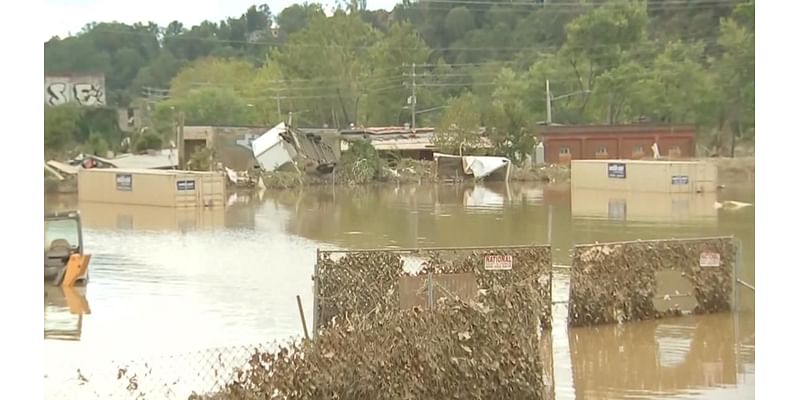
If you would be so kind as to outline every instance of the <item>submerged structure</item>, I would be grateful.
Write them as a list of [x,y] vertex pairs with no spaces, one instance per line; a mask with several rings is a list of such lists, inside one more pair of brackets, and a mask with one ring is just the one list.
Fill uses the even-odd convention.
[[338,161],[338,156],[331,146],[324,142],[321,136],[314,133],[304,132],[291,126],[291,118],[288,124],[282,122],[252,141],[252,151],[262,171],[271,172],[293,168],[308,173],[328,174],[334,171]]

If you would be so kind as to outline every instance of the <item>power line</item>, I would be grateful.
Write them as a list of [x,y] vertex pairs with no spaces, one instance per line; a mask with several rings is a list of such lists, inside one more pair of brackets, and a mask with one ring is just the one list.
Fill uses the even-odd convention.
[[[251,43],[246,41],[227,39],[221,39],[213,37],[193,37],[189,35],[183,35],[170,38],[176,40],[199,41],[204,41],[216,43],[230,43],[234,44],[241,43],[253,44],[262,46],[283,47],[314,48],[328,49],[330,48],[360,50],[367,50],[373,48],[378,42],[368,45],[347,46],[336,44],[321,44],[299,43],[288,42],[284,43],[267,43],[263,42],[255,43]],[[535,46],[515,47],[458,47],[428,48],[426,49],[433,51],[482,51],[531,50],[551,48],[557,48],[560,46],[552,45],[539,45]],[[140,35],[151,36],[146,32],[136,32],[97,28],[93,32],[98,31],[108,33],[116,33],[130,35]],[[587,46],[575,46],[575,48],[591,49],[618,45],[618,43],[608,43],[604,44],[595,44]],[[393,47],[393,50],[416,50],[425,48],[424,46],[417,46]]]
[[[416,5],[425,6],[432,4],[456,5],[473,6],[479,5],[492,6],[503,6],[523,8],[537,8],[541,10],[552,10],[575,9],[580,10],[595,9],[607,6],[624,5],[619,3],[609,2],[551,2],[545,3],[539,2],[517,1],[460,0],[425,0],[416,2],[411,4],[412,6]],[[736,6],[740,4],[751,4],[741,0],[696,0],[692,1],[682,0],[664,0],[655,2],[648,2],[645,8],[650,9],[654,7],[682,7],[720,5],[727,5]]]
[[[339,89],[348,88],[344,82],[339,84],[307,87],[294,87],[290,86],[274,88],[268,87],[261,89],[265,91],[282,92],[309,91],[321,91]],[[378,83],[391,83],[402,80],[404,76],[396,76],[392,77],[386,76],[377,76],[373,77],[367,77],[362,79],[349,81],[351,83],[362,84],[366,85]],[[209,82],[192,82],[192,86],[197,86],[217,88],[225,88],[231,85],[220,84]]]

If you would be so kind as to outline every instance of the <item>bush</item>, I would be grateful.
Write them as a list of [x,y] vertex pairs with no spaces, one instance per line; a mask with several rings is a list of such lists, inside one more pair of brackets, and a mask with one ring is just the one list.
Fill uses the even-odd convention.
[[108,142],[97,132],[92,132],[89,137],[88,141],[84,147],[84,152],[87,153],[102,157],[106,157],[106,155],[110,149]]
[[138,138],[134,146],[134,150],[137,152],[143,152],[149,150],[159,150],[162,148],[163,142],[162,138],[156,134],[152,133],[145,133]]
[[206,147],[198,149],[192,154],[189,163],[189,169],[195,171],[209,171],[212,161],[212,150]]
[[349,149],[342,154],[337,169],[337,179],[340,179],[351,184],[359,184],[366,183],[373,180],[379,180],[381,177],[381,160],[378,152],[368,141],[356,141],[350,143]]

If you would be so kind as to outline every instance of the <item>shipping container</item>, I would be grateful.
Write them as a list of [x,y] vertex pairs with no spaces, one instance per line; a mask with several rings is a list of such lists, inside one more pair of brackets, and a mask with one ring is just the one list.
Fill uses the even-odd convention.
[[80,202],[94,202],[164,207],[225,207],[226,194],[225,177],[220,173],[170,170],[142,170],[106,168],[80,169],[78,176],[78,195]]
[[632,160],[572,160],[571,165],[571,189],[588,189],[667,193],[693,193],[717,191],[717,169],[715,165],[702,161],[654,161]]

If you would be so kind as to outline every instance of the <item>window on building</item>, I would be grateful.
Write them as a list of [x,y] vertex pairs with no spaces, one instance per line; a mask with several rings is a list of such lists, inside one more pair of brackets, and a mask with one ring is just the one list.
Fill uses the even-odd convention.
[[568,147],[561,147],[560,150],[559,154],[562,155],[570,155],[570,148]]
[[606,155],[608,154],[608,150],[606,146],[604,145],[599,145],[597,148],[596,152],[597,154]]

